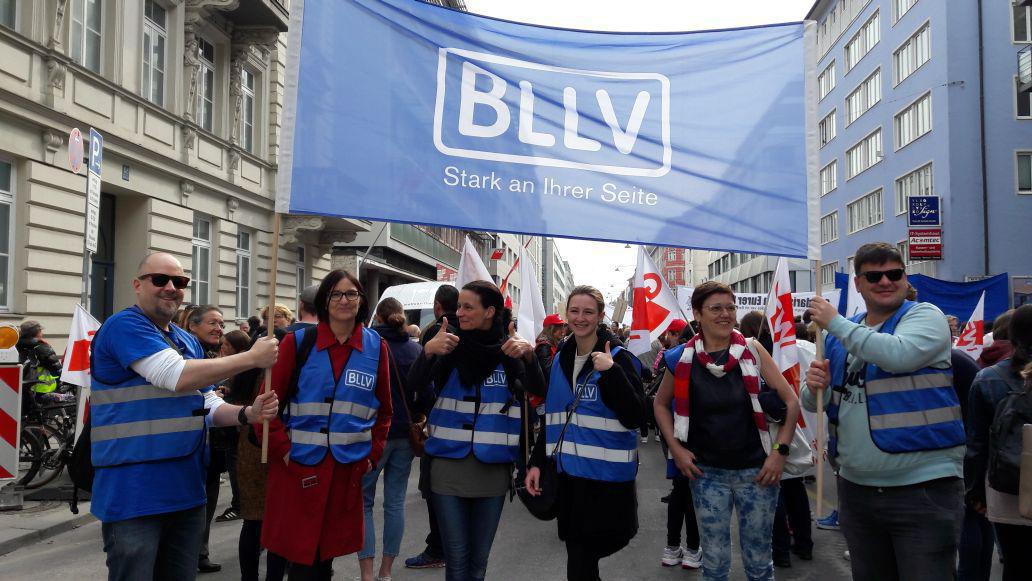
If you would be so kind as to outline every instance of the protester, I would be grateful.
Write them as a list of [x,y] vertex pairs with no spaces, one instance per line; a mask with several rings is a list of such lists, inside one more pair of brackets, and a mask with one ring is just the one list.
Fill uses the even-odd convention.
[[[294,323],[295,321],[293,312],[285,305],[277,303],[273,307],[274,313],[273,326],[277,328],[285,328]],[[261,310],[262,328],[268,328],[268,305]]]
[[537,441],[524,484],[532,496],[540,494],[540,468],[557,447],[561,432],[564,438],[555,458],[558,475],[558,537],[565,542],[567,551],[567,579],[575,581],[599,579],[599,560],[615,553],[627,545],[638,531],[636,492],[637,458],[636,432],[643,420],[643,389],[630,353],[602,324],[605,313],[605,302],[600,292],[591,286],[577,286],[571,292],[566,303],[566,319],[572,334],[555,357],[550,370],[546,400],[546,437]]
[[[799,412],[797,397],[764,347],[755,341],[748,341],[734,328],[736,308],[734,292],[725,284],[712,281],[696,286],[691,299],[694,319],[700,323],[700,333],[684,345],[668,350],[663,360],[668,370],[654,404],[657,421],[679,471],[691,480],[692,495],[699,524],[703,556],[702,563],[704,579],[727,579],[731,564],[730,525],[732,506],[739,515],[739,545],[746,574],[750,579],[773,579],[771,534],[781,478]],[[786,405],[785,421],[773,442],[758,400],[761,376]]]
[[284,328],[287,333],[291,333],[297,330],[317,325],[318,323],[318,313],[314,302],[319,288],[319,284],[313,284],[302,290],[298,298],[298,308],[297,319]]
[[[1011,313],[1008,336],[1013,348],[1013,356],[980,371],[971,387],[969,395],[967,449],[965,461],[966,501],[971,508],[984,515],[993,523],[1003,562],[1003,581],[1028,580],[1032,575],[1032,520],[1020,515],[1017,494],[1000,491],[987,482],[990,457],[994,451],[993,447],[1004,434],[994,432],[1000,406],[1009,393],[1023,393],[1027,399],[1032,391],[1032,369],[1029,365],[1032,360],[1032,305],[1023,305]],[[997,439],[990,438],[993,433]]]
[[536,339],[535,354],[538,362],[542,369],[542,374],[546,373],[549,366],[561,340],[566,336],[566,324],[557,313],[547,315],[543,321],[543,328]]
[[1013,311],[1012,309],[998,316],[994,322],[991,333],[993,337],[992,343],[986,346],[977,359],[977,363],[980,368],[988,367],[1012,356],[1013,352],[1013,346],[1010,341],[1009,327]]
[[[964,509],[961,534],[958,547],[957,581],[987,581],[991,575],[992,557],[995,545],[995,534],[991,523],[980,513],[967,504]],[[951,366],[953,374],[953,385],[959,401],[965,425],[969,425],[969,413],[970,389],[980,369],[974,359],[961,349],[953,348],[951,352]]]
[[249,336],[250,336],[251,326],[249,320],[245,320],[238,323],[238,329]]
[[[240,494],[236,468],[237,458],[238,438],[240,430],[237,426],[228,428],[218,428],[212,432],[219,432],[225,430],[220,443],[225,460],[225,468],[229,475],[232,495],[230,506],[225,509],[223,513],[215,518],[215,522],[227,522],[240,519]],[[247,351],[250,346],[250,338],[246,333],[240,330],[232,330],[223,335],[219,353],[219,356],[224,357]],[[253,402],[253,393],[247,401],[237,402],[231,396],[232,378],[220,387],[227,402],[247,405]]]
[[458,300],[458,334],[447,333],[448,318],[441,319],[441,330],[425,345],[424,356],[417,359],[409,374],[410,388],[421,393],[432,380],[437,392],[437,399],[428,418],[428,434],[424,452],[430,457],[430,485],[434,507],[444,546],[447,580],[484,579],[488,558],[511,479],[513,464],[518,454],[522,410],[517,398],[526,390],[542,396],[546,388],[530,343],[515,334],[510,312],[504,305],[502,294],[493,283],[474,280],[463,287]]
[[258,332],[262,327],[262,321],[257,315],[253,315],[248,318],[246,322],[249,329],[249,334],[253,337],[257,336]]
[[[964,437],[961,411],[950,373],[951,343],[944,314],[932,304],[905,301],[908,285],[903,259],[895,245],[876,243],[860,246],[854,257],[855,284],[868,310],[848,321],[824,298],[812,298],[808,313],[825,332],[826,360],[811,363],[801,395],[805,408],[815,411],[818,394],[824,398],[829,422],[828,458],[838,467],[838,496],[841,525],[849,548],[853,578],[859,581],[892,579],[937,580],[953,578],[963,513],[961,471]],[[915,413],[892,413],[903,408]]]
[[224,357],[248,350],[250,343],[250,339],[245,331],[239,330],[228,331],[223,336],[219,355]]
[[167,579],[195,579],[205,516],[205,427],[259,422],[274,417],[279,403],[275,394],[261,395],[251,407],[226,404],[213,391],[211,383],[253,367],[270,367],[277,359],[277,341],[269,339],[258,342],[248,353],[206,360],[199,341],[172,322],[189,283],[177,258],[159,251],[142,259],[133,282],[136,304],[108,318],[92,340],[91,374],[92,378],[91,411],[92,458],[95,469],[91,510],[102,523],[102,534],[110,580]]
[[26,320],[19,326],[19,338],[16,346],[19,357],[19,363],[25,366],[23,372],[23,378],[26,383],[32,382],[31,387],[32,391],[38,394],[54,393],[57,389],[62,371],[62,363],[52,347],[44,339],[42,325],[36,320]]
[[356,509],[361,501],[361,477],[376,465],[383,453],[392,412],[387,345],[378,334],[364,327],[362,321],[368,320],[368,304],[358,279],[342,269],[333,270],[322,280],[315,299],[319,325],[284,336],[279,363],[272,369],[272,388],[289,406],[286,414],[270,422],[268,431],[269,465],[264,519],[262,526],[262,546],[291,562],[291,579],[331,579],[333,558],[360,550],[364,531],[362,512]]
[[[405,567],[417,569],[444,567],[444,549],[442,544],[440,531],[433,506],[430,482],[430,457],[425,455],[420,460],[419,490],[427,505],[429,531],[426,540],[426,548],[420,553],[405,560]],[[454,334],[458,332],[456,311],[458,304],[459,291],[449,283],[439,286],[435,294],[433,308],[435,322],[427,328],[420,339],[420,344],[425,348],[427,342],[435,337],[443,325],[448,332]],[[444,319],[450,321],[450,325],[444,325]]]
[[959,323],[959,319],[953,315],[946,315],[946,318],[950,333],[952,341],[955,341],[958,337],[961,331],[961,327]]
[[377,482],[383,472],[383,523],[382,560],[375,581],[390,580],[393,563],[399,552],[405,526],[405,497],[414,454],[409,439],[411,419],[409,413],[416,405],[411,393],[407,388],[407,377],[413,363],[422,353],[422,347],[411,340],[405,328],[407,321],[402,304],[396,298],[386,298],[377,305],[373,330],[386,341],[398,373],[392,377],[391,387],[393,415],[384,452],[375,468],[363,477],[364,525],[364,544],[358,555],[363,581],[373,581],[376,538],[373,511]]

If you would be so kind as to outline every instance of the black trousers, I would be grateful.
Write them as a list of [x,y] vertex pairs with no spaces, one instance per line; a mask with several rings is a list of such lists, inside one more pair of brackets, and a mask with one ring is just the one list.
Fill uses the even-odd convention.
[[997,538],[999,542],[1003,560],[1003,581],[1025,581],[1032,578],[1032,526],[1013,525],[994,523]]
[[568,557],[567,570],[567,581],[600,581],[599,566],[599,560],[615,553],[628,544],[628,540],[622,539],[601,541],[596,539],[588,540],[579,540],[569,539],[566,543]]
[[[259,565],[262,548],[260,544],[262,521],[258,520],[243,520],[238,545],[238,554],[240,565],[242,581],[259,581]],[[288,563],[284,558],[268,551],[267,556],[266,581],[283,581]]]
[[314,563],[310,565],[294,563],[290,563],[288,577],[289,581],[331,581],[333,576],[332,565],[333,559],[323,560],[318,559],[320,556],[317,550]]
[[425,455],[420,458],[420,464],[419,489],[427,504],[429,527],[429,532],[426,538],[426,548],[424,552],[426,555],[434,558],[443,559],[444,555],[444,551],[439,527],[432,501],[432,496],[430,486],[430,475],[431,469],[429,456]]
[[[214,460],[207,470],[205,488],[207,497],[206,504],[206,513],[205,523],[199,555],[199,559],[209,558],[210,554],[209,549],[209,539],[211,526],[217,506],[220,493],[220,467],[212,467],[215,463]],[[213,455],[217,452],[213,451]]]
[[803,550],[812,549],[813,545],[810,517],[810,505],[803,478],[782,479],[773,527],[772,548],[772,554],[781,557],[787,557],[791,549]]
[[687,478],[673,478],[673,489],[669,497],[667,508],[667,546],[675,547],[680,545],[682,523],[684,524],[685,534],[685,546],[692,551],[698,550],[700,541],[698,526],[691,493],[690,482]]

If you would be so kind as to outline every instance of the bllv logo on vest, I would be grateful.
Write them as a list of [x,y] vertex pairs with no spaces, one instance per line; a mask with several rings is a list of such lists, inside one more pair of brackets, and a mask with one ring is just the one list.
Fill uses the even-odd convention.
[[593,383],[587,383],[583,388],[581,397],[581,401],[586,401],[593,402],[598,400],[598,388],[597,384]]
[[657,73],[606,72],[564,68],[454,48],[441,48],[439,52],[434,131],[435,147],[445,155],[475,159],[544,166],[583,169],[619,175],[657,177],[665,175],[671,168],[669,78]]
[[502,370],[496,370],[486,378],[483,384],[486,387],[507,386],[507,380],[505,372]]
[[347,370],[345,377],[345,385],[349,387],[354,387],[368,391],[372,389],[375,382],[375,377],[371,374],[354,370]]

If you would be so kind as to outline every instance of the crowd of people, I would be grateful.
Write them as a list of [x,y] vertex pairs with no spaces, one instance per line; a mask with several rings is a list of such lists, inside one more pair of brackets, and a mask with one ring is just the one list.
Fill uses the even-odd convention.
[[[132,282],[137,304],[107,319],[93,340],[91,419],[94,514],[100,519],[110,579],[186,579],[220,569],[207,548],[211,521],[242,520],[238,544],[241,578],[256,581],[262,552],[266,552],[266,579],[331,579],[334,558],[356,552],[363,581],[390,581],[406,527],[404,500],[414,460],[419,457],[419,489],[428,504],[427,548],[403,563],[410,568],[443,567],[448,581],[484,579],[506,496],[514,488],[554,498],[557,533],[567,552],[566,579],[600,580],[600,561],[623,550],[638,533],[639,446],[654,428],[668,462],[667,537],[657,565],[700,568],[705,580],[728,579],[735,545],[748,579],[774,579],[775,569],[815,554],[805,474],[786,470],[803,407],[812,412],[822,397],[828,425],[827,457],[836,475],[838,507],[826,528],[842,528],[855,580],[988,579],[997,542],[1006,580],[1032,577],[1032,520],[1022,517],[1003,451],[999,410],[1032,393],[1032,306],[1023,306],[996,319],[992,345],[977,362],[952,347],[950,325],[937,306],[912,300],[902,257],[891,244],[867,244],[856,251],[854,281],[867,306],[864,313],[847,320],[828,301],[815,297],[797,331],[803,382],[794,390],[770,355],[774,344],[759,312],[738,317],[733,289],[719,282],[700,283],[690,301],[694,321],[675,320],[649,352],[636,357],[625,348],[620,329],[605,324],[605,297],[590,285],[573,288],[562,312],[548,316],[538,337],[522,337],[498,287],[486,280],[439,288],[434,305],[435,321],[414,337],[401,303],[391,298],[372,306],[359,279],[340,269],[300,293],[298,314],[279,304],[228,333],[222,310],[207,304],[180,309],[189,280],[176,258],[161,252],[146,256]],[[39,329],[23,326],[24,351],[37,357],[43,379],[53,365]],[[221,473],[228,471],[233,498],[225,512],[215,516]],[[383,531],[375,531],[376,487],[382,476]],[[736,514],[739,538],[731,542],[731,515]],[[262,461],[262,440],[267,439],[268,463]],[[525,451],[530,463],[516,472]]]

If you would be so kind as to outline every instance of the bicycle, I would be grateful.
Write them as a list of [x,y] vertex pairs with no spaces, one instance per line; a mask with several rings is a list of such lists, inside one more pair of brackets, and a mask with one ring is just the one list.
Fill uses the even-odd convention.
[[[76,401],[51,403],[42,402],[38,394],[30,391],[29,409],[24,416],[21,432],[21,439],[27,443],[20,448],[20,459],[19,484],[28,489],[36,489],[48,484],[58,477],[71,457],[74,442]],[[31,390],[30,381],[25,384],[26,390]],[[24,474],[20,469],[25,464]]]

